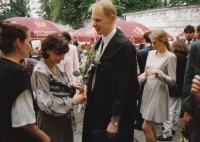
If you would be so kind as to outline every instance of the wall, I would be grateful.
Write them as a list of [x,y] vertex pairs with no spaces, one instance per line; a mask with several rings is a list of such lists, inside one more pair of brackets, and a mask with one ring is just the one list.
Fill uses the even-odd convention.
[[175,41],[176,40],[176,36],[182,32],[183,32],[184,27],[189,24],[193,25],[196,28],[199,24],[200,26],[200,6],[198,5],[195,5],[191,6],[187,6],[175,7],[158,9],[148,10],[139,12],[129,13],[123,14],[127,22],[128,21],[134,21],[140,23],[141,23],[147,27],[152,30],[157,29],[162,29],[164,30],[174,37]]

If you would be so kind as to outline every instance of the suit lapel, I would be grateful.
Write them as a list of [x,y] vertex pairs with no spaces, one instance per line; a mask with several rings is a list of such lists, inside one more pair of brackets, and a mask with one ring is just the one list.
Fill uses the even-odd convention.
[[[103,55],[102,55],[100,60],[108,59],[109,58],[115,55],[126,43],[127,42],[130,40],[126,37],[124,35],[121,31],[117,29],[116,33],[115,34],[111,39],[107,46],[106,47],[104,53],[103,51]],[[99,46],[102,40],[102,36],[100,39],[98,39],[96,43],[95,43],[93,47],[95,51],[98,51]]]
[[102,56],[101,55],[101,60],[107,59],[113,56],[117,53],[118,53],[119,50],[122,49],[122,48],[126,43],[128,40],[129,39],[125,37],[122,32],[117,29],[116,33],[115,34],[110,41],[106,47],[104,52]]

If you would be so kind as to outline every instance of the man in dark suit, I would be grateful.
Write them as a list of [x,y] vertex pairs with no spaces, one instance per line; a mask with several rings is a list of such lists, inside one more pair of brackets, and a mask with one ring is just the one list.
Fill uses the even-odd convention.
[[123,141],[129,142],[133,142],[134,113],[136,112],[136,102],[138,85],[137,76],[136,57],[136,53],[135,49],[133,45],[130,41],[120,30],[115,28],[116,12],[114,5],[110,1],[106,0],[101,0],[92,5],[89,10],[92,11],[93,26],[96,30],[98,34],[103,36],[95,43],[93,47],[97,52],[96,65],[92,68],[91,73],[89,80],[88,87],[88,96],[84,118],[83,127],[83,131],[82,142],[92,142],[92,131],[106,130],[107,136],[111,138],[115,137],[118,132],[120,128],[127,130],[127,136]]
[[[145,48],[137,51],[137,58],[140,71],[141,75],[144,71],[145,67],[148,54],[149,51],[154,50],[153,46],[151,45],[151,41],[149,37],[149,34],[150,36],[151,32],[146,32],[143,36],[143,41]],[[137,116],[136,120],[135,129],[142,130],[142,126],[144,119],[143,120],[141,113],[140,113],[141,97],[142,99],[141,95],[138,95],[138,99],[137,112]]]
[[[199,106],[198,108],[199,100],[195,98],[191,92],[191,90],[192,80],[194,79],[195,75],[200,75],[200,54],[199,56],[200,50],[200,40],[197,41],[193,42],[190,49],[186,67],[185,75],[184,80],[183,90],[182,99],[182,110],[184,110],[184,114],[183,119],[185,126],[186,126],[190,127],[189,138],[189,142],[195,142],[200,141],[200,110]],[[198,26],[197,29],[197,35],[199,39],[200,39],[200,26]],[[194,90],[192,90],[193,93],[195,94]]]
[[191,25],[187,25],[184,29],[184,33],[185,37],[184,41],[188,46],[189,48],[190,46],[190,44],[195,41],[194,35],[195,33],[195,28]]

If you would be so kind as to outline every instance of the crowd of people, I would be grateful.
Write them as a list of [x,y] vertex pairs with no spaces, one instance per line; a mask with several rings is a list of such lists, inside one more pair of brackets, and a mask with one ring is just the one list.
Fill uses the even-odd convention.
[[[91,43],[92,48],[96,53],[96,58],[86,78],[78,77],[73,76],[73,72],[79,70],[80,65],[81,55],[85,49],[85,45],[79,45],[77,40],[73,40],[70,34],[66,32],[50,34],[41,40],[41,47],[39,51],[31,48],[30,42],[31,40],[29,31],[26,26],[5,21],[0,22],[0,114],[1,112],[0,123],[0,142],[73,142],[73,132],[75,132],[76,126],[74,117],[73,106],[79,104],[86,104],[83,125],[82,142],[96,142],[109,140],[123,142],[133,142],[134,136],[134,128],[144,132],[147,142],[166,141],[171,141],[173,136],[176,132],[175,127],[180,117],[183,117],[184,125],[189,131],[189,142],[196,142],[200,141],[200,51],[200,26],[197,27],[197,39],[194,39],[195,28],[191,25],[187,25],[184,30],[185,40],[179,40],[175,41],[170,45],[165,31],[161,29],[156,30],[152,32],[148,32],[143,35],[143,49],[139,49],[140,46],[133,43],[134,39],[128,39],[119,29],[115,27],[115,22],[117,14],[115,7],[110,0],[100,0],[90,6],[89,10],[92,14],[93,26],[101,37],[94,43]],[[163,123],[163,135],[157,136],[156,123]],[[145,82],[142,93],[138,90],[142,80]],[[83,84],[83,78],[87,83]]]

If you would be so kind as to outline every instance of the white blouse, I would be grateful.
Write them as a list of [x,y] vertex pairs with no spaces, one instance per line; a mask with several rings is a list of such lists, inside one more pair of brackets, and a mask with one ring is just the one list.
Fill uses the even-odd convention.
[[32,95],[29,89],[26,89],[25,91],[20,94],[14,102],[12,108],[11,113],[12,127],[20,127],[24,126],[28,124],[31,124],[36,123],[35,112],[33,106],[33,100]]

